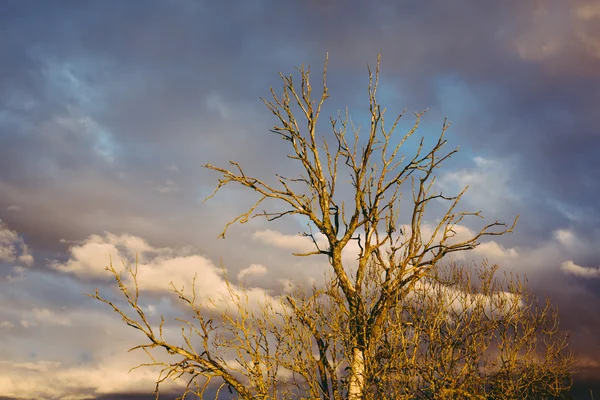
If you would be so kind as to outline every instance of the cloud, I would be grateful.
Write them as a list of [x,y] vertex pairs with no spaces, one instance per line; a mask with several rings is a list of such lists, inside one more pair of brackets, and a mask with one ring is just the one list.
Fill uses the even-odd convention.
[[489,295],[485,295],[474,293],[469,293],[462,290],[437,283],[420,281],[416,283],[414,293],[409,294],[408,298],[413,298],[417,301],[425,301],[422,296],[432,296],[433,301],[440,301],[443,308],[447,308],[447,313],[451,316],[451,311],[458,312],[472,310],[479,306],[483,306],[486,313],[492,313],[493,316],[498,316],[514,311],[515,307],[522,307],[524,304],[520,295],[514,293],[504,292],[500,292]]
[[[113,282],[114,276],[105,270],[110,256],[113,264],[117,270],[123,269],[121,262],[131,266],[135,266],[135,257],[138,256],[138,283],[142,291],[166,292],[171,291],[171,281],[178,288],[190,286],[193,279],[196,274],[201,278],[196,281],[196,288],[203,297],[210,297],[220,294],[224,285],[222,273],[211,261],[200,255],[189,255],[186,249],[180,250],[180,255],[176,250],[165,248],[154,248],[141,238],[129,235],[115,235],[108,233],[103,236],[93,235],[81,244],[71,247],[69,251],[71,256],[66,262],[62,263],[56,261],[51,263],[52,269],[84,279],[100,279]],[[125,281],[131,284],[131,277],[126,274]]]
[[489,241],[481,244],[472,251],[486,259],[495,260],[500,262],[506,258],[515,258],[519,256],[517,248],[506,248],[494,241]]
[[138,254],[143,257],[151,249],[146,242],[136,237],[125,235],[118,236],[108,233],[104,236],[98,235],[92,235],[86,240],[80,244],[70,247],[68,251],[70,256],[67,262],[62,263],[57,261],[51,262],[51,267],[59,271],[75,275],[81,278],[92,278],[111,279],[105,269],[110,257],[117,263],[121,261],[130,262]]
[[257,276],[264,275],[267,273],[267,269],[265,266],[258,264],[253,264],[248,267],[240,271],[237,276],[238,281],[242,281],[245,277],[250,276]]
[[597,25],[600,20],[600,9],[597,3],[585,1],[576,1],[569,4],[562,4],[557,7],[552,7],[545,3],[537,3],[532,11],[530,23],[518,36],[514,42],[515,48],[520,57],[527,61],[540,62],[551,74],[566,73],[580,75],[594,74],[593,68],[600,65],[600,39]]
[[514,185],[515,164],[513,160],[486,158],[479,156],[472,157],[473,165],[465,168],[443,171],[437,181],[437,188],[445,194],[458,194],[464,187],[469,186],[469,188],[463,197],[463,202],[476,210],[480,210],[487,214],[498,215],[499,211],[519,202],[520,196],[515,192]]
[[[286,234],[275,230],[268,229],[254,232],[252,236],[255,239],[271,247],[284,250],[290,253],[308,253],[317,250],[311,238],[299,234],[293,235]],[[330,271],[328,262],[324,255],[314,255],[306,258],[294,256],[296,262],[300,265],[304,266],[303,271],[305,275],[301,277],[297,277],[299,282],[304,283],[307,279],[311,282],[317,281],[321,282]],[[349,270],[356,268],[360,247],[357,240],[352,240],[347,244],[342,253],[342,259],[346,268]],[[327,240],[321,232],[314,233],[316,242],[320,249],[324,250],[328,249],[328,245]],[[279,279],[286,291],[289,281],[289,272],[284,272],[288,277]]]
[[583,267],[574,263],[574,262],[569,260],[562,263],[560,268],[567,274],[568,274],[583,278],[600,278],[600,267],[596,268],[587,267]]
[[[32,339],[37,344],[28,346],[28,354],[17,350],[8,352],[0,346],[0,396],[31,399],[40,398],[88,399],[103,395],[133,392],[150,394],[158,376],[158,369],[144,368],[129,373],[130,368],[148,360],[143,352],[126,353],[128,349],[140,343],[144,339],[125,324],[119,317],[106,308],[98,309],[95,302],[82,295],[77,305],[49,306],[38,300],[36,307],[18,310],[2,300],[8,309],[0,309],[0,317],[7,315],[20,319],[20,328],[8,319],[0,323],[6,348],[13,349],[23,348]],[[142,295],[141,306],[147,313],[150,323],[156,325],[160,322],[158,315],[165,316],[164,336],[169,340],[179,340],[181,330],[174,316],[181,313],[176,300],[167,293],[170,279],[189,288],[193,274],[199,273],[196,288],[199,298],[213,297],[224,312],[228,309],[226,287],[222,271],[206,258],[193,253],[193,249],[154,248],[143,239],[129,235],[114,235],[106,233],[72,245],[72,257],[62,265],[54,264],[60,272],[58,276],[64,286],[82,290],[79,282],[69,279],[72,275],[84,280],[99,275],[100,267],[91,271],[84,269],[83,265],[95,268],[90,257],[99,254],[98,245],[104,244],[119,251],[120,255],[132,257],[134,250],[143,250],[138,275]],[[236,296],[247,295],[252,310],[266,300],[277,301],[264,290],[256,287],[243,292],[236,285],[230,285]],[[252,263],[242,274],[248,277],[266,272],[266,267]],[[184,379],[177,382],[167,382],[162,391],[181,390]],[[29,282],[17,283],[31,285],[44,276],[40,272],[33,274]],[[17,287],[18,296],[25,296],[25,289]],[[147,297],[148,290],[160,297]],[[19,298],[12,300],[9,296],[9,301],[21,302]]]
[[9,282],[13,282],[26,279],[25,276],[26,267],[31,267],[35,261],[33,255],[31,254],[28,246],[17,232],[8,228],[6,224],[0,218],[0,267],[7,266],[11,271],[3,277]]
[[[520,250],[516,247],[506,247],[494,240],[482,239],[477,247],[469,252],[460,252],[452,253],[452,257],[459,260],[464,260],[475,255],[494,263],[501,263],[504,261],[518,257]],[[452,227],[453,233],[451,233],[446,243],[450,245],[460,243],[469,240],[478,234],[474,229],[461,224],[457,224]],[[424,223],[421,227],[421,233],[423,242],[427,243],[431,238],[437,225],[433,223]],[[433,244],[439,243],[443,235],[443,229],[439,229]],[[403,232],[410,238],[411,230],[409,225],[403,225]]]
[[[150,395],[154,387],[158,374],[158,370],[150,368],[142,368],[129,373],[130,368],[141,362],[143,358],[138,354],[127,353],[125,347],[112,345],[113,354],[102,357],[94,362],[77,365],[66,365],[60,361],[44,360],[24,362],[0,361],[0,396],[22,399],[46,398],[77,399],[90,399],[104,394],[127,393],[144,393]],[[181,389],[183,385],[183,379],[178,382],[167,381],[163,387],[163,393],[176,388]],[[110,341],[104,344],[110,346]]]
[[[23,310],[15,309],[13,302],[20,303],[22,299],[7,298],[3,290],[0,294],[0,319],[5,316],[22,317],[19,327],[8,319],[0,323],[3,339],[0,349],[0,397],[11,397],[23,399],[57,398],[66,399],[90,399],[106,394],[141,393],[151,396],[159,371],[155,368],[143,368],[129,372],[131,368],[141,363],[150,361],[143,351],[127,353],[130,348],[143,342],[145,337],[123,323],[122,319],[108,308],[82,295],[77,303],[63,306],[39,306],[43,303],[38,299],[36,308]],[[148,321],[156,327],[160,322],[159,314],[165,317],[164,335],[168,340],[179,341],[181,333],[180,323],[174,317],[192,318],[189,313],[184,313],[175,306],[175,301],[169,301],[162,295],[159,300],[148,298],[142,294],[142,307],[147,311]],[[184,379],[174,383],[169,381],[163,388],[163,393],[176,388],[180,392]],[[44,276],[35,272],[29,281],[17,285],[30,285]],[[64,287],[68,288],[75,283],[65,273],[62,277]],[[158,360],[169,359],[160,350],[155,353]],[[21,296],[25,297],[24,287],[16,287]],[[126,307],[125,312],[132,311]]]
[[34,262],[34,258],[29,252],[28,247],[24,242],[17,232],[9,229],[2,219],[0,219],[0,261],[5,261],[13,263],[18,262],[26,266],[31,266]]
[[575,234],[571,231],[567,229],[559,229],[555,231],[554,235],[557,241],[562,245],[568,248],[571,248],[576,245],[577,241]]
[[[514,262],[519,260],[520,251],[519,247],[507,247],[493,240],[486,240],[470,252],[460,252],[451,254],[455,260],[464,261],[475,256],[487,260],[491,263],[499,263]],[[260,241],[269,246],[293,252],[306,252],[315,250],[311,240],[300,235],[289,235],[273,230],[262,230],[254,233],[253,238]],[[298,264],[306,267],[311,266],[319,266],[321,274],[311,274],[304,278],[321,282],[325,276],[322,272],[331,272],[330,267],[326,260],[317,256],[313,256],[306,258],[296,257]],[[347,271],[355,270],[360,249],[358,241],[352,240],[346,246],[342,254],[344,265]],[[458,224],[453,227],[455,235],[447,240],[447,244],[455,244],[472,238],[476,233],[472,228]],[[422,239],[426,244],[433,234],[436,225],[429,223],[424,223],[421,228]],[[327,248],[326,241],[322,234],[317,235],[320,248]],[[411,230],[409,225],[403,225],[402,230],[406,238],[410,238]],[[284,288],[291,283],[289,278],[279,278]],[[441,239],[442,232],[438,232],[437,239],[434,244]],[[389,251],[389,245],[384,245],[384,251]],[[364,238],[361,243],[364,247]]]
[[54,261],[49,264],[53,269],[85,279],[96,279],[113,280],[112,275],[105,270],[110,257],[114,266],[119,270],[119,264],[134,265],[137,257],[140,274],[138,278],[142,289],[160,291],[169,290],[169,283],[174,282],[178,287],[191,281],[196,273],[203,278],[198,281],[203,289],[217,288],[222,281],[222,273],[212,262],[202,255],[190,254],[190,249],[155,248],[151,246],[142,238],[127,234],[117,235],[108,232],[103,235],[92,235],[82,242],[70,247],[68,251],[70,258],[65,262]]
[[[226,281],[225,270],[214,265],[213,261],[202,255],[196,254],[193,248],[156,248],[149,245],[144,239],[130,235],[117,235],[106,233],[102,235],[93,235],[83,242],[72,246],[69,250],[70,258],[64,262],[53,261],[49,264],[55,270],[84,280],[99,279],[106,281],[114,281],[114,276],[106,271],[107,260],[110,256],[116,271],[124,269],[118,264],[120,261],[133,268],[138,256],[137,271],[137,282],[141,291],[160,294],[171,293],[173,289],[171,283],[178,289],[184,289],[191,295],[191,287],[195,277],[195,288],[199,305],[213,307],[206,300],[215,300],[217,307],[227,307],[227,303],[232,301]],[[253,287],[243,291],[231,283],[230,287],[236,295],[248,295],[249,308],[257,308],[266,301],[273,300],[266,290],[258,287]],[[48,322],[68,324],[68,320],[57,319],[46,309],[35,310],[37,322]],[[263,265],[252,264],[240,272],[241,277],[266,273],[266,269]],[[133,278],[128,274],[123,274],[125,284],[133,285]],[[153,312],[149,306],[148,311]]]
[[[266,244],[295,252],[302,253],[310,252],[316,250],[315,246],[311,239],[299,234],[293,235],[289,235],[270,229],[263,230],[253,233],[253,238],[258,240]],[[320,233],[316,233],[315,235],[317,242],[321,248],[326,248],[326,238]]]

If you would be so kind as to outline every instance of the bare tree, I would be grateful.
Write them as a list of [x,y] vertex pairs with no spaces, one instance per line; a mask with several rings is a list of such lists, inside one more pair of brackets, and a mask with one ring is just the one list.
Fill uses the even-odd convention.
[[[207,382],[216,377],[243,399],[299,398],[346,399],[395,398],[484,398],[497,392],[528,393],[529,388],[549,387],[556,382],[555,393],[562,393],[568,382],[568,356],[562,356],[566,341],[544,321],[558,321],[551,308],[526,305],[521,286],[508,287],[508,297],[499,294],[494,280],[483,275],[478,288],[456,270],[444,276],[436,267],[451,254],[474,249],[483,237],[511,232],[518,218],[509,226],[499,222],[485,224],[475,235],[458,240],[455,227],[470,217],[481,217],[480,213],[457,210],[466,188],[454,197],[435,192],[435,170],[458,150],[444,151],[448,124],[445,120],[439,137],[431,149],[425,151],[423,138],[411,159],[401,155],[402,146],[416,131],[423,113],[416,113],[414,125],[401,138],[394,134],[403,114],[396,117],[389,128],[385,125],[385,112],[376,99],[379,71],[379,58],[374,75],[369,68],[369,101],[370,125],[366,137],[361,136],[347,115],[330,120],[330,140],[317,136],[317,123],[329,92],[326,82],[327,62],[323,72],[321,93],[314,100],[309,68],[299,67],[299,88],[290,76],[281,75],[284,90],[280,96],[271,88],[272,100],[263,100],[279,121],[272,131],[291,145],[288,157],[298,163],[303,173],[295,177],[277,176],[277,187],[248,174],[234,161],[230,170],[208,164],[204,166],[222,174],[214,194],[225,185],[238,184],[259,194],[258,202],[226,225],[221,237],[234,222],[244,223],[256,216],[272,221],[290,215],[304,216],[326,239],[323,247],[312,230],[302,233],[314,242],[316,250],[296,256],[326,256],[332,269],[325,288],[283,297],[278,308],[267,302],[260,313],[251,313],[233,288],[229,292],[235,313],[223,313],[216,319],[208,318],[194,299],[173,286],[177,295],[192,308],[197,324],[186,321],[185,346],[176,346],[162,338],[162,325],[152,329],[139,305],[135,269],[128,269],[135,286],[130,290],[111,265],[120,288],[138,317],[134,318],[96,292],[93,297],[110,305],[129,325],[143,332],[150,342],[140,349],[162,348],[183,358],[176,364],[151,363],[165,367],[159,381],[191,373],[187,388],[201,397],[204,388],[189,389],[201,376]],[[424,231],[425,209],[433,202],[448,204],[429,234]],[[398,218],[403,186],[412,187],[409,223],[402,226]],[[345,265],[341,253],[354,240],[359,249],[356,266]],[[264,200],[273,200],[287,207],[281,211],[256,211]],[[345,172],[350,173],[349,199],[338,193]],[[531,361],[534,353],[547,358],[547,363]],[[451,292],[463,293],[457,309]],[[522,376],[530,377],[532,383],[523,390]],[[198,345],[189,338],[195,335],[201,339]]]
[[[366,139],[361,146],[359,131],[351,124],[347,111],[344,118],[330,119],[334,145],[317,135],[317,125],[323,105],[330,94],[326,83],[327,61],[324,69],[320,96],[314,100],[310,79],[310,68],[300,67],[300,88],[294,84],[293,77],[280,74],[283,81],[283,92],[279,97],[272,88],[272,101],[263,100],[279,121],[271,131],[290,143],[291,153],[288,157],[300,163],[304,174],[291,178],[278,176],[280,187],[273,187],[263,180],[247,175],[238,163],[231,161],[232,170],[209,165],[204,166],[223,175],[215,192],[227,184],[236,183],[259,193],[261,197],[247,212],[240,215],[226,226],[223,235],[231,224],[238,221],[244,223],[251,217],[262,216],[271,221],[289,215],[305,216],[327,239],[327,248],[320,248],[311,232],[304,233],[313,239],[316,250],[299,256],[326,255],[346,302],[346,312],[352,316],[350,332],[352,350],[349,386],[349,400],[362,399],[364,385],[365,357],[379,340],[387,313],[398,304],[400,293],[411,289],[431,267],[451,253],[473,249],[483,236],[500,235],[512,231],[518,219],[509,227],[497,221],[486,225],[475,235],[458,243],[450,241],[455,235],[453,227],[468,217],[481,217],[479,212],[458,211],[457,206],[466,189],[454,197],[434,192],[435,170],[458,150],[443,152],[447,141],[443,138],[449,125],[445,120],[439,138],[431,150],[424,150],[422,138],[415,155],[408,160],[400,153],[402,146],[416,131],[423,113],[416,113],[414,126],[398,141],[394,133],[403,113],[396,117],[388,129],[385,124],[385,111],[376,98],[379,76],[379,57],[374,75],[369,68],[369,101],[370,125]],[[366,269],[370,262],[375,262],[383,276],[376,299],[372,305],[367,306],[363,297]],[[422,236],[422,226],[427,206],[435,200],[447,202],[449,206],[429,238]],[[404,233],[399,223],[400,189],[408,179],[412,185],[412,213],[408,230]],[[351,177],[353,199],[348,203],[335,197],[340,168],[347,168]],[[361,247],[356,270],[352,275],[342,260],[342,252],[351,240],[357,240]],[[278,200],[289,208],[281,212],[255,212],[259,205],[266,199]],[[349,141],[347,135],[349,124],[354,138]],[[294,106],[301,110],[298,117],[293,111]]]

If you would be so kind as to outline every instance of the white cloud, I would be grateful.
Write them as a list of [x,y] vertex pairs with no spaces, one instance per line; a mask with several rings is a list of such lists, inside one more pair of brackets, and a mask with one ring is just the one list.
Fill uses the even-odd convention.
[[116,236],[109,233],[105,236],[109,241],[118,245],[122,245],[128,252],[130,256],[151,252],[155,252],[160,251],[153,248],[143,239],[139,237],[134,236],[125,234],[126,235]]
[[[453,253],[454,259],[464,259],[474,254],[479,256],[492,262],[501,262],[508,258],[514,258],[519,255],[518,248],[507,248],[493,240],[489,240],[481,243],[474,249],[470,252],[463,252]],[[472,229],[466,226],[457,224],[453,226],[454,235],[447,240],[446,244],[455,244],[469,240],[475,236],[476,232]],[[430,239],[434,232],[435,224],[422,224],[421,231],[423,241],[427,243]],[[437,241],[433,241],[435,245],[440,240],[443,234],[443,228],[436,235]],[[403,230],[408,236],[410,233],[410,226],[403,226]]]
[[[149,368],[140,368],[128,374],[129,369],[139,363],[142,359],[139,354],[132,354],[123,349],[117,353],[90,364],[67,366],[58,361],[44,360],[32,362],[22,362],[0,361],[0,396],[12,397],[22,399],[58,398],[63,399],[87,399],[101,395],[115,393],[134,392],[151,393],[158,376],[157,370]],[[177,382],[167,381],[162,387],[163,392],[170,389],[183,387],[183,378]]]
[[70,247],[68,251],[70,255],[69,259],[66,263],[52,262],[51,266],[57,270],[75,275],[81,278],[96,278],[111,279],[110,274],[107,273],[105,269],[109,262],[109,257],[112,258],[113,263],[120,264],[122,260],[126,262],[134,262],[137,254],[142,261],[148,253],[155,253],[160,252],[160,249],[153,249],[144,239],[130,235],[115,235],[107,232],[104,236],[96,235],[92,235],[86,240],[81,243]]
[[71,247],[69,250],[71,257],[67,262],[63,264],[56,262],[51,263],[52,267],[62,272],[70,273],[82,278],[99,278],[110,279],[110,277],[106,272],[105,268],[108,263],[108,257],[112,256],[113,261],[123,259],[124,255],[120,253],[114,243],[106,242],[103,237],[96,235],[92,235],[86,242],[80,245]]
[[519,256],[518,252],[516,248],[506,248],[494,241],[489,241],[481,244],[473,250],[474,253],[479,255],[486,259],[497,261],[500,261],[506,258],[514,258]]
[[[268,229],[255,232],[252,239],[258,240],[267,245],[295,253],[308,253],[317,250],[311,238],[299,234],[293,235],[286,234],[273,230]],[[306,279],[312,282],[322,280],[324,271],[329,271],[329,264],[324,256],[316,256],[307,258],[297,257],[295,261],[301,265],[305,265],[307,260],[313,271],[319,271],[317,275],[312,274],[308,276],[304,276],[302,282]],[[356,240],[351,240],[344,249],[342,255],[344,265],[349,269],[355,268],[357,264],[357,258],[360,251],[360,246]],[[327,238],[319,232],[314,234],[317,243],[320,249],[324,250],[328,249]]]
[[16,232],[11,230],[0,220],[0,260],[9,261],[15,261],[17,257],[17,245],[16,245],[19,241],[19,237]]
[[189,286],[195,274],[202,278],[197,280],[198,288],[204,292],[214,292],[222,283],[222,271],[203,255],[189,254],[189,249],[178,250],[167,248],[155,248],[151,246],[142,238],[130,235],[115,235],[107,232],[104,236],[92,235],[85,241],[73,246],[69,250],[70,258],[64,263],[55,262],[51,263],[52,267],[62,272],[74,275],[81,278],[102,278],[108,280],[114,279],[106,269],[110,257],[114,266],[117,270],[122,268],[122,261],[127,265],[135,265],[135,259],[138,255],[138,282],[142,290],[159,291],[169,290],[171,281],[178,287]]
[[258,264],[251,264],[250,266],[240,271],[237,276],[238,281],[242,281],[245,277],[249,276],[264,275],[267,273],[267,269],[265,266]]
[[557,241],[562,245],[566,247],[572,247],[576,242],[576,238],[573,232],[567,229],[559,229],[554,232],[554,236]]
[[516,294],[507,292],[501,292],[488,295],[469,293],[456,288],[429,282],[420,281],[415,284],[414,293],[410,294],[409,297],[417,295],[417,301],[429,293],[433,294],[432,299],[443,302],[441,303],[447,306],[449,312],[451,309],[457,312],[464,310],[470,310],[481,304],[487,312],[491,312],[496,316],[512,311],[515,306],[522,307],[523,303],[520,296]]
[[[21,313],[21,327],[29,328],[27,335],[37,335],[41,342],[45,334],[58,338],[64,337],[65,358],[51,353],[40,353],[41,362],[13,357],[12,364],[0,363],[0,396],[17,396],[33,398],[88,398],[104,394],[131,391],[151,392],[157,375],[155,370],[143,369],[127,374],[129,368],[147,360],[142,355],[125,353],[130,347],[141,342],[141,338],[134,333],[116,316],[107,310],[97,313],[85,308],[77,310],[64,310],[39,304]],[[136,253],[140,253],[139,280],[141,290],[165,291],[169,289],[169,282],[174,281],[180,288],[183,284],[188,290],[194,274],[198,273],[197,290],[199,296],[219,297],[226,294],[223,271],[205,256],[197,254],[191,249],[155,248],[139,237],[128,235],[113,235],[108,233],[89,237],[86,241],[71,244],[69,260],[62,264],[53,264],[56,269],[67,274],[83,277],[112,277],[103,267],[107,264],[109,251],[113,251],[113,261],[118,268],[120,257],[133,262]],[[479,254],[490,258],[501,257],[514,265],[534,259],[539,262],[541,256],[555,258],[560,252],[548,253],[548,249],[556,248],[560,237],[577,242],[579,238],[557,231],[552,239],[543,248],[517,250],[513,248],[506,248],[495,242],[486,242],[480,247]],[[299,251],[306,245],[307,238],[283,234],[275,231],[262,231],[255,234],[256,239],[281,248]],[[238,279],[266,275],[269,270],[262,264],[252,264],[237,274]],[[269,297],[263,289],[255,288],[247,291],[250,304],[257,304]],[[82,349],[91,352],[93,360],[83,364],[72,361],[75,354],[68,349]],[[144,308],[151,317],[165,312],[161,305],[144,303]],[[11,329],[20,322],[15,318],[13,323],[6,320],[0,324],[6,335],[23,328]],[[463,226],[457,226],[457,238],[471,235],[473,231]],[[448,293],[453,307],[459,307],[461,293]],[[346,257],[350,260],[355,257],[358,245],[353,241]],[[311,266],[316,263],[314,259],[295,258],[301,262]],[[499,303],[499,298],[485,300],[491,303]],[[232,286],[236,293],[241,293],[236,286]],[[179,333],[174,329],[166,335]],[[324,258],[323,268],[328,267]],[[425,230],[432,228],[426,225]]]
[[580,266],[569,260],[562,263],[561,268],[564,272],[568,274],[573,275],[584,278],[600,278],[600,267],[597,268],[585,267]]
[[[179,289],[191,291],[192,283],[196,275],[195,287],[198,302],[201,303],[208,299],[216,300],[229,297],[224,270],[218,267],[209,259],[203,255],[195,254],[193,249],[154,248],[141,238],[130,235],[115,235],[107,232],[104,236],[92,235],[85,241],[74,245],[69,249],[70,259],[63,263],[52,262],[51,266],[56,270],[85,279],[93,278],[111,281],[115,277],[105,269],[110,255],[115,269],[122,270],[121,259],[127,265],[135,266],[135,257],[138,253],[137,280],[140,291],[165,292],[172,292],[171,282]],[[262,288],[247,289],[248,300],[252,309],[270,297]],[[241,275],[261,274],[261,266],[255,265],[250,267]],[[123,274],[124,283],[133,285],[131,275]],[[235,285],[230,285],[237,294],[242,294]]]
[[[159,368],[142,368],[129,372],[131,368],[150,360],[142,351],[127,352],[130,348],[145,342],[144,336],[127,326],[119,316],[106,307],[100,310],[92,310],[83,303],[81,307],[55,309],[40,306],[25,311],[21,326],[31,328],[24,334],[9,336],[10,332],[4,331],[4,348],[0,348],[0,353],[5,360],[0,359],[0,396],[28,399],[56,398],[65,399],[87,399],[114,393],[137,392],[151,394],[158,376]],[[163,314],[166,321],[163,332],[166,338],[177,343],[181,342],[181,327],[174,317],[181,316],[170,303],[161,299],[160,305],[148,304],[144,305],[151,324],[158,324],[157,314]],[[247,293],[250,303],[264,300],[265,293],[260,289],[253,289]],[[161,390],[177,389],[180,393],[185,379],[174,382],[168,380]],[[159,348],[154,354],[159,361],[173,360]],[[5,321],[0,328],[12,329],[14,324]],[[35,358],[27,355],[33,352],[37,354]],[[79,357],[85,353],[85,360]],[[211,293],[218,291],[218,286]]]
[[224,282],[221,270],[216,267],[210,260],[200,255],[194,255],[190,256],[158,257],[148,262],[139,264],[138,269],[138,282],[142,290],[163,291],[170,289],[170,282],[174,283],[176,287],[180,288],[183,286],[190,287],[195,274],[197,274],[196,289],[204,296],[216,295],[220,292],[220,288],[224,286]]
[[514,162],[508,159],[495,159],[479,157],[473,157],[474,166],[444,173],[441,174],[437,181],[437,190],[442,192],[447,195],[459,193],[464,187],[469,186],[469,188],[463,197],[463,201],[467,202],[478,210],[488,211],[495,211],[511,203],[519,200],[519,196],[515,193],[511,182],[514,171]]
[[[194,274],[198,273],[197,290],[199,296],[217,298],[227,294],[222,270],[206,257],[195,253],[193,249],[155,248],[139,237],[128,235],[117,235],[108,234],[92,236],[85,241],[71,244],[70,259],[63,264],[54,264],[56,269],[75,276],[86,277],[92,270],[92,276],[99,277],[103,274],[111,279],[110,274],[104,270],[108,256],[107,250],[113,251],[113,263],[117,263],[121,257],[132,262],[136,252],[140,253],[139,273],[138,278],[142,290],[165,291],[169,289],[169,282],[173,280],[178,287],[185,286],[188,290]],[[127,375],[128,369],[140,362],[140,358],[126,354],[125,342],[133,346],[138,339],[119,320],[112,324],[94,330],[105,334],[98,335],[98,343],[93,347],[94,363],[74,366],[68,361],[48,372],[28,370],[27,380],[34,383],[27,387],[20,383],[25,375],[14,372],[6,373],[0,368],[0,387],[9,389],[0,390],[0,395],[11,395],[21,390],[34,398],[95,395],[133,390],[151,390],[157,374],[151,370],[139,370]],[[572,233],[556,231],[553,238],[539,248],[531,249],[507,248],[493,241],[482,244],[476,254],[510,265],[526,264],[531,261],[541,264],[558,257],[560,250],[548,253],[548,249],[556,249],[561,242],[568,243],[580,240]],[[63,329],[76,330],[87,321],[101,317],[80,316],[43,306],[39,306],[24,315],[21,325],[29,327],[36,326],[42,329]],[[266,244],[293,251],[312,250],[310,239],[301,236],[286,235],[276,231],[269,230],[255,233],[254,238]],[[251,264],[236,275],[239,280],[265,275],[270,271],[262,264]],[[255,288],[247,292],[250,304],[257,304],[269,297],[263,289]],[[486,303],[508,305],[517,300],[509,294],[502,294],[495,298],[481,299]],[[453,307],[461,307],[461,302],[466,294],[455,291],[444,294]],[[464,226],[456,226],[456,241],[473,235],[472,230]],[[162,307],[146,303],[143,308],[152,316],[164,313]],[[353,241],[345,257],[349,260],[356,257],[358,245]],[[295,258],[302,265],[315,265],[315,259]],[[431,235],[431,225],[425,225],[423,233]],[[62,324],[54,323],[57,314],[62,316]],[[508,296],[507,302],[502,303],[501,296]],[[113,340],[120,340],[118,351]],[[60,358],[44,358],[51,361],[63,360]],[[234,293],[242,293],[233,284]],[[478,299],[468,298],[466,304]],[[322,267],[327,268],[325,256]],[[282,286],[289,282],[282,279]],[[104,319],[110,313],[102,313]]]
[[8,228],[4,222],[0,218],[0,261],[4,261],[13,264],[12,270],[18,275],[8,275],[7,280],[24,279],[23,271],[24,272],[23,266],[28,267],[34,264],[34,257],[29,253],[29,249],[28,247],[18,233]]
[[[254,233],[253,238],[257,239],[268,245],[296,252],[312,252],[315,248],[311,240],[300,235],[288,235],[272,230],[262,230]],[[453,258],[463,260],[470,256],[476,255],[495,263],[518,258],[519,254],[519,248],[507,248],[493,240],[482,243],[471,252],[463,252],[453,253]],[[342,255],[344,264],[347,270],[352,271],[357,265],[357,259],[360,252],[360,246],[356,240],[351,240],[345,248]],[[457,224],[453,227],[454,235],[447,240],[446,244],[453,244],[469,240],[477,234],[474,230],[466,226]],[[421,233],[423,242],[427,244],[434,232],[435,224],[422,224]],[[323,235],[319,235],[317,241],[322,249],[328,248]],[[409,225],[403,225],[402,230],[408,239],[412,231]],[[438,243],[444,233],[442,228],[437,234],[433,244]],[[328,263],[324,260],[319,264],[323,264],[321,270],[328,271]],[[389,245],[385,245],[383,251],[389,251]],[[364,239],[360,243],[364,246]],[[315,264],[314,259],[309,262]]]
[[18,262],[19,262],[25,265],[30,266],[34,263],[34,259],[32,255],[28,253],[28,249],[26,245],[22,245],[22,254],[17,258]]
[[[314,244],[310,238],[298,234],[294,235],[287,235],[277,231],[268,229],[264,230],[258,231],[253,234],[253,238],[261,241],[266,244],[274,246],[279,248],[301,253],[313,251],[316,249]],[[326,240],[323,234],[317,233],[315,236],[318,244],[321,249],[326,249],[327,247]]]
[[[22,336],[4,336],[17,351],[1,352],[6,359],[0,361],[0,397],[4,396],[25,399],[59,398],[64,399],[92,398],[103,394],[136,391],[150,393],[153,389],[158,373],[156,369],[141,369],[128,373],[130,368],[149,360],[143,352],[126,352],[132,347],[143,342],[143,338],[130,328],[115,314],[107,310],[97,311],[84,308],[72,308],[61,311],[63,321],[69,321],[69,326],[62,324],[39,325]],[[57,312],[42,307],[27,312],[42,321],[55,320]],[[179,328],[172,318],[168,318],[164,333],[168,337],[180,337]],[[24,321],[22,325],[33,326],[33,322]],[[79,354],[86,354],[85,360],[79,359]],[[27,354],[32,352],[36,353],[35,359]],[[32,338],[40,344],[31,345]],[[158,359],[162,359],[159,350]]]
[[[455,233],[450,233],[450,236],[447,241],[448,244],[453,244],[465,241],[471,238],[475,235],[475,231],[463,225],[456,224],[452,229]],[[431,238],[434,234],[434,232],[436,225],[432,223],[427,223],[421,225],[421,234],[423,242],[427,243]],[[403,231],[409,238],[411,234],[411,229],[409,225],[405,225],[403,227]],[[436,239],[434,243],[438,241],[442,238],[444,232],[443,228],[438,231],[436,235]]]

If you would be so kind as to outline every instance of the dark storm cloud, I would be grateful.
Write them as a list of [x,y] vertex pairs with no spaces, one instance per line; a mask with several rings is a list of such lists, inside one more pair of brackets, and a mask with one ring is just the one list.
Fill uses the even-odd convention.
[[[471,159],[475,155],[510,164],[510,169],[498,164],[479,179],[479,189],[503,201],[489,201],[475,194],[469,201],[495,218],[510,220],[518,213],[523,214],[516,233],[502,240],[506,246],[542,249],[553,247],[557,229],[570,230],[586,247],[562,253],[576,264],[595,268],[600,262],[598,250],[600,210],[596,200],[600,192],[600,133],[595,119],[600,105],[600,10],[594,1],[549,2],[409,1],[217,1],[129,1],[123,2],[91,1],[32,2],[4,1],[0,25],[0,216],[9,229],[19,233],[34,255],[37,268],[46,268],[49,260],[65,260],[69,241],[80,242],[92,234],[127,233],[147,239],[155,246],[194,246],[214,260],[222,256],[236,270],[261,261],[261,250],[249,239],[254,231],[267,227],[261,222],[233,229],[227,242],[214,239],[225,222],[253,201],[242,191],[228,190],[207,204],[199,203],[215,185],[217,177],[198,166],[206,162],[221,165],[234,158],[256,175],[271,177],[273,169],[284,172],[294,169],[284,158],[285,143],[267,132],[275,121],[257,97],[269,97],[268,86],[280,87],[277,71],[291,73],[295,64],[310,63],[317,79],[325,56],[329,51],[329,83],[332,94],[326,115],[348,106],[357,121],[364,118],[367,79],[366,63],[373,65],[379,52],[382,57],[381,101],[392,111],[431,109],[424,124],[423,133],[438,133],[444,115],[454,121],[449,138],[466,151],[449,165],[481,172]],[[598,307],[597,284],[573,279],[565,290],[557,285],[560,261],[542,257],[527,259],[535,268],[539,289],[557,293],[562,308],[590,316],[585,322],[567,318],[567,323],[600,354],[593,337],[600,325],[592,316]],[[73,304],[72,292],[53,296],[47,289],[37,297],[41,302]],[[302,228],[291,223],[276,228],[292,233]],[[547,273],[537,265],[552,263]],[[504,190],[493,192],[501,179]]]

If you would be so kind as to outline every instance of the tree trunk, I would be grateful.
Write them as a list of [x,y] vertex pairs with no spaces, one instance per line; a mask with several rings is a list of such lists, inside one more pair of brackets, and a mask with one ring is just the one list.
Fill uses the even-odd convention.
[[364,371],[365,367],[364,362],[364,355],[363,351],[356,346],[353,350],[353,355],[351,367],[351,373],[349,385],[348,400],[360,400],[363,398],[364,380]]

